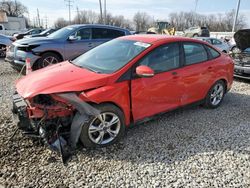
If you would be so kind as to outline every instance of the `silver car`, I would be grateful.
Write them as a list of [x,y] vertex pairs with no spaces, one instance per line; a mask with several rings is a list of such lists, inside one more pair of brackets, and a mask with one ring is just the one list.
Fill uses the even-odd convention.
[[209,37],[199,37],[196,39],[202,40],[211,44],[221,50],[222,52],[227,53],[230,51],[230,45],[229,47],[228,43],[225,42],[215,38]]
[[9,62],[13,68],[20,71],[24,67],[26,58],[30,58],[31,62],[32,69],[35,70],[45,67],[51,64],[55,64],[64,60],[71,60],[93,48],[103,43],[115,38],[126,35],[130,35],[130,32],[128,30],[116,27],[104,25],[84,24],[86,25],[73,25],[65,27],[51,34],[46,37],[41,37],[31,38],[19,40],[13,43],[6,55],[5,61]]
[[13,38],[15,37],[0,34],[0,57],[5,57],[6,53],[6,48],[10,46],[15,39]]

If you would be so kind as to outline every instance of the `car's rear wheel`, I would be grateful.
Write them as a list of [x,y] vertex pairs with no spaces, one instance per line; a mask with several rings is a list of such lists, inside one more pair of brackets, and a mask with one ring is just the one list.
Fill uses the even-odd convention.
[[61,59],[56,53],[50,52],[46,52],[48,53],[44,53],[41,57],[34,65],[33,70],[35,70],[40,69],[53,64],[59,63],[61,60]]
[[109,104],[103,104],[105,105],[100,105],[96,107],[96,108],[100,110],[100,115],[97,117],[92,117],[88,122],[83,125],[82,131],[80,137],[80,139],[84,146],[88,148],[104,147],[112,144],[116,142],[124,135],[125,129],[125,125],[124,116],[121,110],[117,107],[113,105]]
[[220,105],[223,100],[225,93],[225,89],[226,91],[225,87],[226,87],[224,82],[221,80],[220,80],[216,82],[210,89],[206,97],[205,102],[205,107],[210,108],[216,108]]

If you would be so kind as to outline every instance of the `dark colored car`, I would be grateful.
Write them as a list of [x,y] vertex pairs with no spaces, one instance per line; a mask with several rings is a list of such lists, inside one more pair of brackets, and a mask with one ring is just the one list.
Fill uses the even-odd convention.
[[71,25],[63,28],[51,34],[46,37],[40,37],[24,39],[15,42],[7,52],[5,60],[10,63],[12,67],[20,71],[25,64],[25,61],[28,57],[30,60],[31,66],[33,70],[36,70],[42,68],[51,64],[55,64],[64,60],[71,60],[93,48],[112,39],[122,36],[129,35],[131,34],[128,30],[117,27],[105,25],[93,24],[86,24],[84,25]]
[[24,38],[28,38],[39,37],[45,37],[58,30],[59,29],[50,28],[48,29],[47,29],[38,34],[28,35],[24,36]]
[[17,92],[14,96],[14,112],[18,114],[20,121],[18,125],[24,130],[31,132],[53,147],[60,141],[67,142],[73,149],[80,140],[86,148],[102,147],[115,143],[123,136],[125,128],[161,113],[167,112],[186,105],[197,102],[203,103],[207,108],[215,108],[220,105],[226,92],[231,88],[233,80],[233,61],[228,55],[219,51],[207,43],[199,40],[181,37],[167,37],[163,35],[131,35],[112,40],[91,50],[71,61],[66,61],[31,73],[17,81],[16,86]]
[[245,79],[250,79],[250,29],[243,29],[245,30],[240,30],[235,33],[234,36],[234,37],[238,51],[233,52],[232,55],[233,58],[235,63],[234,74],[235,77],[237,77]]
[[23,37],[27,35],[32,35],[41,33],[44,29],[39,28],[36,28],[32,29],[22,33],[14,34],[14,36],[17,40],[25,38]]

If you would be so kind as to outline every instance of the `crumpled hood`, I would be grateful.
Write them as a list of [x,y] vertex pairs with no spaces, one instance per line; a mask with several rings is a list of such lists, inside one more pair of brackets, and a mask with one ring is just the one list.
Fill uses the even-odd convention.
[[99,74],[76,66],[66,61],[61,63],[44,68],[40,70],[35,71],[31,73],[17,81],[16,85],[16,89],[19,94],[25,98],[31,98],[39,94],[46,94],[67,92],[82,91],[103,86],[107,83],[108,77],[111,75],[105,74]]
[[240,50],[244,51],[245,49],[250,47],[250,29],[245,29],[237,31],[234,35],[234,40],[235,38],[236,45]]
[[55,42],[55,39],[50,38],[46,37],[38,37],[32,38],[33,37],[29,38],[24,38],[20,40],[18,40],[13,44],[22,45],[29,45],[40,44],[47,43],[51,43]]

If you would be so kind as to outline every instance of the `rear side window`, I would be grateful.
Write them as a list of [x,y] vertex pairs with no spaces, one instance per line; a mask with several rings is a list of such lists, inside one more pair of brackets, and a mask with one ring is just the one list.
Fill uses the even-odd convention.
[[117,30],[110,29],[100,28],[93,28],[92,31],[92,38],[95,39],[111,39],[116,38],[122,36],[126,35],[125,34],[125,32]]
[[206,51],[203,45],[202,44],[187,42],[189,43],[184,43],[183,46],[185,55],[185,59],[186,65],[190,65],[202,62],[208,60],[208,56]]
[[171,43],[173,44],[169,44],[159,47],[152,52],[144,58],[143,59],[140,63],[140,65],[145,65],[153,69],[155,72],[156,73],[164,72],[178,68],[179,68],[180,64],[180,58],[179,47],[178,43]]
[[212,48],[208,46],[205,47],[208,49],[208,50],[211,56],[211,59],[214,59],[220,56],[220,53],[215,50]]
[[3,30],[3,28],[1,24],[0,26],[0,30]]
[[213,39],[213,44],[215,45],[219,45],[223,43],[219,40],[215,39]]

